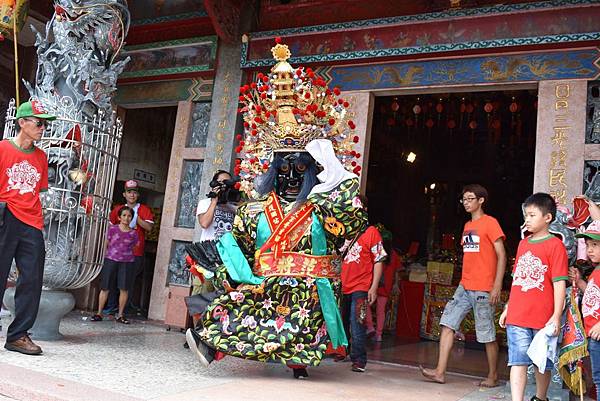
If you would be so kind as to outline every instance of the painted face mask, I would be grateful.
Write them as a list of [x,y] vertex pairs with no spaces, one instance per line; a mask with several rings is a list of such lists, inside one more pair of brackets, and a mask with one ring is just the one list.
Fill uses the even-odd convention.
[[277,172],[277,177],[276,190],[277,194],[286,200],[291,202],[295,201],[301,190],[304,179],[304,175],[308,167],[302,162],[299,153],[290,153],[283,156],[283,161]]

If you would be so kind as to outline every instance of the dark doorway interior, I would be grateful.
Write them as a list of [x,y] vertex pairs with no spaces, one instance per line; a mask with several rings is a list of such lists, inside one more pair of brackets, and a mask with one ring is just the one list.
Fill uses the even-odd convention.
[[[490,198],[485,210],[497,218],[507,235],[507,248],[509,257],[514,255],[519,238],[519,227],[522,222],[521,203],[532,191],[534,167],[537,103],[536,91],[521,90],[506,92],[484,92],[380,97],[376,100],[370,149],[367,191],[370,215],[373,223],[381,222],[394,233],[395,244],[405,252],[412,241],[420,243],[418,255],[424,257],[442,247],[444,235],[457,246],[464,223],[468,217],[459,201],[463,185],[470,183],[480,183],[488,189]],[[406,161],[411,151],[415,156],[414,162]]]
[[[156,108],[128,109],[125,116],[123,134],[117,178],[114,189],[113,198],[114,204],[123,203],[124,181],[134,178],[138,180],[141,188],[139,201],[152,209],[155,223],[151,232],[146,234],[145,249],[145,257],[143,269],[136,277],[135,286],[130,296],[134,307],[129,313],[134,313],[142,317],[146,317],[150,300],[162,209],[164,202],[165,187],[168,171],[177,112],[177,107],[160,107]],[[150,173],[150,175],[139,174],[140,171]]]
[[[485,210],[498,219],[507,237],[506,245],[508,258],[505,291],[510,284],[510,272],[519,239],[522,220],[521,203],[532,191],[534,170],[537,103],[536,91],[506,91],[416,95],[376,98],[370,149],[367,186],[371,224],[381,223],[392,232],[395,245],[403,255],[418,242],[416,255],[403,259],[411,271],[418,265],[426,266],[429,261],[454,264],[451,283],[443,281],[445,293],[451,294],[460,280],[462,263],[461,232],[468,217],[459,201],[463,185],[477,182],[488,189],[489,197]],[[435,339],[440,330],[435,328],[444,306],[426,292],[432,282],[429,274],[425,282],[409,282],[409,275],[403,271],[397,305],[394,300],[387,305],[397,313],[391,336],[385,337],[383,343],[374,343],[369,352],[369,358],[395,363],[436,366],[438,343],[419,339]],[[467,322],[460,329],[465,332],[466,342],[458,342],[451,356],[450,371],[482,376],[487,374],[486,360],[481,347],[475,341]],[[503,349],[500,354],[500,376],[505,379],[508,374],[505,361],[506,353]],[[420,328],[417,334],[406,335],[416,322]],[[503,334],[499,334],[499,342],[503,342]]]

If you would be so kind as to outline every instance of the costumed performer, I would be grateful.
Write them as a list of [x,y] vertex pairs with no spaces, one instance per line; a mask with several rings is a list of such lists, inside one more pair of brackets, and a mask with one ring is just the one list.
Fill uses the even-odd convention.
[[212,281],[216,291],[209,296],[205,294],[207,305],[197,327],[185,333],[190,349],[195,352],[202,365],[207,366],[218,352],[237,357],[267,362],[280,362],[292,368],[296,378],[308,377],[306,367],[319,365],[329,342],[334,348],[347,343],[339,310],[341,247],[355,239],[364,229],[368,218],[359,199],[359,183],[353,147],[358,138],[353,135],[354,123],[347,119],[348,102],[340,98],[339,88],[329,90],[325,81],[308,68],[293,68],[286,60],[291,56],[288,47],[279,43],[271,50],[277,62],[269,75],[258,74],[256,81],[241,88],[241,111],[244,117],[245,137],[236,151],[242,155],[235,168],[241,179],[240,189],[254,199],[238,207],[233,229],[218,240],[196,243],[187,248],[193,262],[192,272]]

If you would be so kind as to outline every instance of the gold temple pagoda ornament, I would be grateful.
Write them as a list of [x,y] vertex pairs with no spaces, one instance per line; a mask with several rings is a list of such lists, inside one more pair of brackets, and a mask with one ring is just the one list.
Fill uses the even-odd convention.
[[240,158],[236,160],[235,173],[241,177],[241,189],[251,197],[257,195],[253,192],[255,179],[267,170],[275,152],[292,152],[305,151],[305,146],[314,139],[327,139],[331,141],[338,157],[347,170],[360,174],[360,168],[356,160],[361,156],[353,149],[359,138],[354,134],[355,124],[348,117],[349,102],[341,97],[341,91],[337,87],[330,89],[324,79],[316,75],[311,68],[299,67],[295,68],[289,64],[288,60],[291,56],[290,49],[277,38],[276,44],[271,51],[276,62],[269,74],[257,73],[255,81],[240,88],[240,105],[239,112],[243,114],[244,126],[244,134],[238,135],[239,145],[236,150]]

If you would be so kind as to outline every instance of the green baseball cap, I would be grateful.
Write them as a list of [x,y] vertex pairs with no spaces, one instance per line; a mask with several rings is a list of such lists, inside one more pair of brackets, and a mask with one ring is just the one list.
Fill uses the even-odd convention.
[[576,238],[588,238],[594,240],[600,241],[600,221],[596,220],[595,220],[586,228],[585,232],[576,234],[575,235]]
[[46,110],[43,106],[38,100],[31,100],[20,105],[17,111],[15,119],[30,117],[34,117],[51,121],[56,119],[56,117],[46,113],[48,112]]

